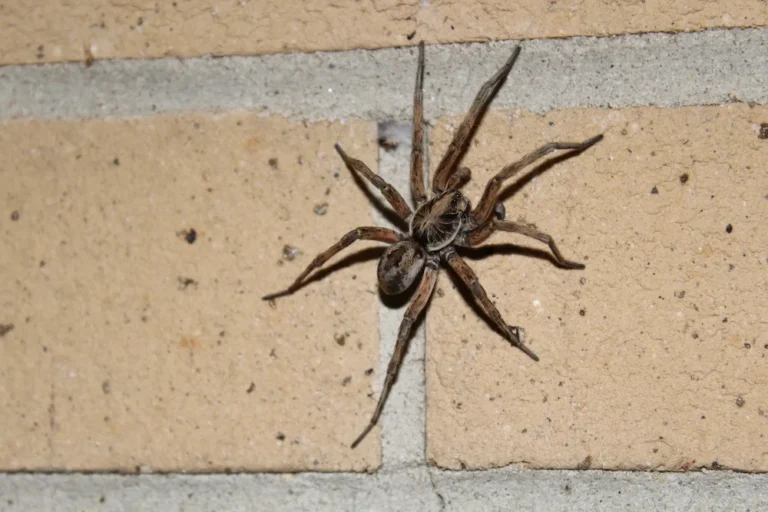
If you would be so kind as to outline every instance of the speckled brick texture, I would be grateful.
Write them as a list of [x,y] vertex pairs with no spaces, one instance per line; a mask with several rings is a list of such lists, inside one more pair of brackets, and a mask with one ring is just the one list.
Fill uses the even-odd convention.
[[755,27],[768,25],[768,8],[763,0],[707,1],[666,2],[661,0],[615,2],[611,0],[517,1],[456,2],[448,0],[314,0],[306,2],[290,2],[270,0],[243,0],[214,3],[203,0],[104,2],[93,0],[70,2],[62,0],[25,2],[14,0],[0,5],[0,62],[5,63],[33,63],[118,58],[146,58],[279,53],[365,48],[370,49],[414,44],[422,38],[430,43],[613,35],[629,33],[698,31],[710,28]]
[[[287,286],[315,255],[357,224],[371,224],[370,205],[332,148],[339,141],[353,154],[370,162],[375,160],[375,125],[362,122],[305,125],[250,114],[162,116],[142,119],[77,122],[16,121],[0,125],[0,255],[0,325],[0,470],[165,471],[232,471],[372,470],[381,463],[377,432],[354,452],[348,446],[367,419],[373,377],[364,372],[378,364],[377,296],[373,261],[355,262],[271,306],[260,297]],[[285,245],[297,249],[299,254],[284,255]]]
[[[698,108],[558,111],[541,117],[522,112],[493,112],[487,116],[464,162],[473,170],[473,180],[465,189],[474,201],[493,172],[547,141],[584,139],[605,132],[605,140],[582,154],[530,174],[506,190],[507,218],[532,222],[555,239],[565,257],[586,263],[586,270],[565,270],[555,265],[544,245],[518,235],[498,234],[487,243],[498,247],[493,251],[467,251],[466,256],[509,323],[523,327],[526,341],[542,359],[536,364],[503,340],[466,304],[451,278],[441,279],[427,325],[427,421],[429,462],[445,468],[489,468],[517,462],[532,468],[576,468],[686,470],[704,467],[768,471],[768,402],[765,391],[768,381],[768,230],[764,221],[768,216],[768,141],[759,137],[760,124],[768,121],[768,108],[730,105]],[[458,119],[444,119],[434,129],[432,152],[444,150]]]

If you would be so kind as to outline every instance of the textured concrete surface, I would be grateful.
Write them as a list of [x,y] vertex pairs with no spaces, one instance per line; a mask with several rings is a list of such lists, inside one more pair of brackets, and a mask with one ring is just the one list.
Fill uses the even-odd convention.
[[[355,117],[377,121],[410,120],[416,57],[415,48],[390,50],[177,60],[99,62],[88,68],[80,64],[0,67],[0,118],[29,117],[54,119],[154,115],[164,112],[251,110],[313,121]],[[493,104],[493,109],[518,108],[541,113],[560,108],[648,106],[666,107],[744,102],[768,103],[768,28],[683,34],[654,34],[608,38],[582,38],[526,41],[515,67]],[[481,84],[503,64],[517,42],[432,46],[426,47],[425,114],[428,119],[465,112]]]
[[762,0],[709,1],[705,0],[622,2],[606,0],[567,0],[554,2],[489,0],[481,3],[444,0],[314,0],[306,2],[283,2],[272,0],[242,0],[213,4],[204,0],[102,2],[90,0],[75,3],[61,0],[27,2],[12,0],[0,6],[0,31],[5,35],[0,42],[0,64],[72,61],[90,61],[94,59],[180,57],[207,55],[232,55],[329,50],[367,49],[411,45],[422,39],[432,43],[612,35],[643,32],[683,32],[717,28],[755,27],[768,25],[768,10]]
[[417,510],[434,511],[457,510],[609,511],[618,510],[639,511],[656,510],[747,511],[764,510],[768,505],[768,482],[764,475],[739,474],[726,471],[684,474],[586,471],[522,471],[509,468],[479,472],[442,471],[421,467],[378,472],[372,475],[338,475],[311,473],[296,475],[157,475],[6,475],[0,479],[0,494],[4,510],[62,510],[135,511],[146,510],[191,511],[222,510],[302,510],[353,511]]
[[[500,168],[547,141],[583,140],[602,132],[606,138],[593,148],[537,174],[535,169],[506,195],[507,219],[533,223],[553,237],[566,258],[586,263],[585,271],[557,268],[543,243],[517,235],[500,232],[485,242],[497,252],[477,250],[464,252],[509,324],[523,326],[528,344],[542,359],[538,364],[512,348],[466,305],[455,284],[443,282],[434,301],[428,326],[428,457],[437,465],[455,469],[496,467],[518,462],[534,468],[578,468],[687,470],[702,467],[724,467],[749,471],[768,471],[768,436],[768,337],[766,333],[768,293],[768,203],[768,142],[759,138],[759,124],[768,118],[768,108],[740,105],[676,109],[566,110],[539,116],[513,111],[488,114],[463,163],[473,170],[473,180],[463,189],[475,201],[486,183]],[[442,120],[433,132],[432,155],[446,146],[459,119]]]
[[[186,510],[275,508],[294,509],[497,509],[506,507],[549,510],[643,509],[759,510],[768,504],[766,476],[718,471],[674,474],[590,471],[491,470],[451,472],[425,467],[426,458],[417,459],[423,398],[409,403],[421,374],[418,337],[406,362],[406,370],[382,421],[383,468],[373,475],[348,473],[337,474],[172,476],[156,475],[0,474],[0,506],[13,510],[152,509]],[[23,116],[53,119],[117,116],[153,116],[157,113],[245,109],[309,120],[363,118],[377,122],[408,119],[415,58],[412,49],[224,59],[165,60],[150,62],[97,62],[92,65],[8,66],[0,68],[0,119]],[[532,55],[531,61],[522,59],[492,109],[514,108],[541,113],[563,108],[697,105],[739,102],[767,103],[765,30],[733,30],[688,34],[525,42],[523,56]],[[428,48],[426,90],[428,119],[464,112],[476,88],[504,60],[514,43]],[[352,412],[333,410],[340,446],[356,435],[372,409],[375,396],[365,397]],[[385,359],[397,315],[380,314],[381,348],[372,347],[369,360]],[[351,275],[363,276],[365,264],[344,270],[335,277],[339,295],[348,300]],[[375,134],[369,133],[351,146],[373,167]],[[531,324],[521,322],[539,347],[559,341],[545,336],[549,323]],[[314,308],[323,284],[319,281],[305,291]],[[679,176],[655,186],[666,193],[678,190]],[[571,276],[541,261],[550,280]],[[406,167],[398,148],[393,154],[395,175]],[[312,390],[332,393],[332,383],[320,382]],[[313,234],[324,230],[307,228],[308,212],[298,230]],[[25,389],[35,386],[15,375],[13,385]],[[380,168],[385,174],[388,158],[380,148]],[[559,167],[551,170],[553,178],[568,177]],[[576,321],[593,321],[591,308]],[[578,237],[562,249],[579,250]],[[382,367],[369,379],[375,390]],[[563,305],[575,299],[567,294],[558,298]],[[343,368],[364,368],[347,359]],[[358,394],[343,398],[345,404],[360,399]],[[243,229],[251,229],[252,219],[243,219]],[[470,323],[473,312],[461,303]],[[366,449],[377,450],[374,436]],[[306,194],[311,197],[322,189],[318,186]],[[246,297],[258,298],[254,286]],[[222,140],[216,146],[233,152]],[[347,216],[336,228],[346,229]],[[313,356],[303,353],[294,362]],[[284,404],[286,416],[295,412]],[[444,275],[440,286],[450,286]],[[457,438],[467,435],[456,428]],[[439,311],[434,303],[429,315]]]
[[[0,323],[14,325],[0,343],[0,468],[7,470],[192,471],[255,470],[369,470],[380,465],[377,438],[352,452],[347,446],[367,421],[363,413],[372,379],[364,370],[375,365],[378,345],[376,285],[372,260],[338,272],[271,306],[259,297],[286,287],[312,258],[358,224],[371,225],[370,206],[332,148],[337,141],[362,159],[375,160],[375,126],[368,123],[299,125],[281,120],[236,114],[222,116],[174,116],[128,121],[54,122],[20,121],[5,124],[0,132],[2,196],[0,294]],[[300,251],[286,259],[285,245]],[[323,216],[314,211],[325,204]]]

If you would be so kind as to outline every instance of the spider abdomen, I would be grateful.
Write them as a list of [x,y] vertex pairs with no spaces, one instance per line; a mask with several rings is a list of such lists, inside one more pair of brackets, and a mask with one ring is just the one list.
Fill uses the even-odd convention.
[[463,216],[470,208],[469,200],[460,192],[456,191],[438,196],[425,203],[413,214],[410,224],[410,235],[429,252],[437,251],[451,244],[461,229]]
[[384,253],[379,261],[377,272],[380,287],[386,295],[395,295],[403,292],[411,286],[423,269],[426,259],[425,251],[419,244],[412,240],[404,240],[389,247]]

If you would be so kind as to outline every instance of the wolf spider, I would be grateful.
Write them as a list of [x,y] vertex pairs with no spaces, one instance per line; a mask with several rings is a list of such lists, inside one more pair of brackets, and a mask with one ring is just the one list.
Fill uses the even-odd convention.
[[583,269],[585,265],[564,259],[551,236],[531,225],[504,220],[504,208],[497,198],[503,183],[524,168],[555,150],[570,150],[574,153],[581,152],[601,140],[604,136],[598,135],[580,143],[564,142],[550,142],[505,167],[489,181],[477,206],[473,209],[470,202],[459,189],[470,177],[470,169],[458,165],[486,108],[505,80],[520,52],[517,46],[502,68],[481,87],[469,111],[457,130],[433,177],[431,198],[427,194],[424,177],[423,88],[424,62],[424,41],[418,47],[418,63],[414,98],[412,152],[410,162],[410,181],[415,204],[415,213],[398,191],[359,160],[349,157],[337,143],[335,148],[349,169],[361,175],[378,188],[397,214],[409,227],[408,234],[382,227],[359,227],[346,234],[335,244],[317,256],[286,290],[262,297],[266,301],[291,294],[300,288],[309,274],[323,265],[336,254],[357,240],[370,240],[390,244],[379,260],[377,272],[379,285],[383,293],[390,295],[403,293],[422,275],[421,280],[401,323],[393,355],[389,363],[383,388],[375,410],[367,426],[350,447],[355,448],[376,425],[403,359],[413,324],[424,309],[434,290],[441,260],[447,265],[469,289],[480,308],[511,343],[537,362],[539,358],[521,342],[518,328],[507,324],[471,268],[459,255],[455,247],[476,247],[496,231],[518,233],[547,244],[558,264],[566,268]]

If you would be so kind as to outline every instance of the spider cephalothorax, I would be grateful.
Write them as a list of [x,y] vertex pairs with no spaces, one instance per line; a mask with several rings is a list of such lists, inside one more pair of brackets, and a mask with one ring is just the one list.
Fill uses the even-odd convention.
[[471,177],[469,168],[458,166],[485,109],[504,81],[521,50],[518,46],[502,68],[481,87],[468,113],[455,133],[449,148],[436,169],[431,183],[432,197],[428,196],[424,178],[423,159],[423,99],[424,43],[420,43],[414,102],[414,123],[411,159],[411,185],[416,209],[415,213],[398,191],[360,161],[348,156],[337,143],[336,149],[347,166],[364,177],[380,190],[408,230],[403,232],[381,227],[359,227],[349,232],[330,248],[318,255],[286,290],[265,296],[265,301],[290,294],[300,288],[309,274],[324,264],[333,256],[357,240],[372,240],[390,244],[380,259],[377,272],[380,288],[386,294],[402,294],[422,276],[413,298],[404,316],[379,400],[369,423],[352,445],[353,449],[372,430],[378,420],[401,363],[414,322],[425,307],[434,289],[441,261],[445,263],[469,289],[479,306],[513,346],[517,347],[536,361],[537,356],[520,342],[518,328],[507,324],[470,267],[458,254],[455,247],[472,247],[480,244],[496,231],[519,233],[548,244],[556,262],[563,267],[583,269],[584,265],[565,259],[550,236],[531,225],[504,220],[504,207],[497,199],[502,184],[525,167],[555,150],[583,151],[603,138],[599,135],[580,143],[560,142],[548,143],[502,169],[489,181],[477,206],[473,210],[470,201],[457,189]]
[[410,222],[410,235],[429,252],[437,251],[451,244],[459,233],[462,227],[467,221],[467,216],[470,205],[469,200],[459,191],[451,191],[432,198],[420,207],[412,216]]

